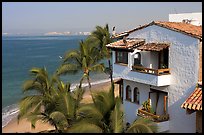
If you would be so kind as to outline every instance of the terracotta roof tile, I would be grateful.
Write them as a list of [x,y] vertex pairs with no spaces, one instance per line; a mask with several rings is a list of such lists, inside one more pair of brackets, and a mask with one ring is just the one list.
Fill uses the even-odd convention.
[[202,38],[202,28],[201,26],[197,26],[190,24],[188,24],[180,22],[163,22],[159,21],[154,23],[156,24],[166,28],[176,31],[184,33],[188,35],[193,36],[200,38]]
[[[126,31],[122,33],[121,32],[121,36],[123,34],[127,35],[133,32],[144,28],[149,26],[154,25],[160,26],[171,30],[185,34],[199,39],[202,39],[202,26],[196,26],[191,24],[187,24],[182,22],[166,22],[158,21],[154,22],[154,21],[152,22],[144,25],[128,31]],[[120,35],[119,33],[118,35]]]
[[164,49],[169,47],[169,44],[167,43],[147,43],[143,45],[142,45],[136,48],[139,50],[152,51],[160,51]]
[[193,92],[185,101],[181,106],[181,107],[185,109],[196,110],[202,110],[202,88],[197,87]]
[[132,50],[137,47],[144,44],[145,42],[145,40],[144,39],[132,38],[133,39],[128,39],[124,40],[126,41],[125,43],[123,40],[119,40],[115,42],[111,43],[107,45],[105,45],[109,48],[115,49],[113,48],[117,49],[121,49]]

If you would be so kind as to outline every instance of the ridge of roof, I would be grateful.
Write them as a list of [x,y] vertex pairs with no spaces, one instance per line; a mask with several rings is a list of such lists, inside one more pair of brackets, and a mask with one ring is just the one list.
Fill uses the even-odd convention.
[[129,34],[133,32],[147,27],[153,25],[155,25],[165,28],[178,32],[194,37],[202,40],[202,26],[196,26],[191,24],[187,24],[182,22],[176,22],[160,21],[153,21],[147,24],[145,24],[141,26],[128,31],[123,32],[119,34],[118,35],[126,33],[127,34]]

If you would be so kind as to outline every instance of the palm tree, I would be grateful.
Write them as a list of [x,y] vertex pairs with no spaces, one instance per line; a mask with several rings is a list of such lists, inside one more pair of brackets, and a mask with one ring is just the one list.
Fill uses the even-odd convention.
[[96,30],[94,30],[88,38],[87,40],[94,42],[96,47],[99,49],[100,55],[100,60],[105,58],[109,59],[108,60],[109,67],[107,69],[106,67],[106,72],[108,72],[110,74],[111,82],[113,82],[112,75],[112,70],[110,62],[110,58],[111,54],[107,47],[105,46],[108,44],[112,42],[113,42],[113,40],[110,35],[108,23],[107,25],[106,23],[105,27],[97,26],[96,25]]
[[100,51],[100,54],[102,59],[106,58],[110,58],[110,53],[106,46],[108,44],[112,42],[113,40],[112,41],[109,31],[109,27],[107,23],[105,26],[106,27],[96,26],[96,30],[94,30],[88,38],[88,40],[93,40],[91,41],[97,43],[95,44]]
[[[67,128],[70,127],[75,120],[76,118],[76,110],[79,106],[82,99],[84,93],[84,89],[78,88],[76,88],[73,93],[70,90],[70,84],[68,83],[65,84],[61,81],[60,81],[58,76],[54,74],[52,77],[49,77],[47,72],[45,68],[41,69],[42,68],[32,68],[30,71],[33,78],[30,80],[25,81],[23,85],[23,90],[24,94],[29,94],[22,98],[19,104],[19,107],[18,122],[23,118],[27,118],[31,123],[31,127],[35,128],[35,123],[39,120],[44,121],[42,122],[47,122],[54,126],[56,131],[58,132],[62,131]],[[35,92],[33,93],[29,93],[27,92]]]
[[78,120],[79,121],[71,126],[66,132],[91,132],[112,133],[127,133],[131,132],[142,133],[149,133],[156,132],[156,128],[153,122],[150,121],[145,119],[139,119],[134,122],[129,128],[125,127],[124,120],[124,115],[122,107],[121,99],[119,97],[115,97],[114,94],[114,86],[112,82],[112,86],[109,92],[104,92],[104,91],[92,94],[93,103],[92,104],[88,104],[81,107],[77,110]]
[[85,42],[82,41],[78,44],[80,45],[79,50],[73,50],[66,53],[63,59],[63,64],[58,68],[57,73],[58,75],[70,73],[77,73],[82,70],[83,72],[82,79],[81,77],[80,84],[80,88],[84,79],[86,78],[88,82],[89,86],[89,88],[91,88],[90,77],[90,72],[97,71],[104,71],[104,64],[102,63],[98,63],[99,57],[99,53],[97,48],[90,44],[87,44],[90,42],[85,40]]
[[[52,100],[52,96],[56,93],[55,89],[53,89],[53,85],[56,79],[54,76],[51,78],[49,78],[46,68],[40,69],[42,68],[32,68],[30,71],[31,75],[33,78],[32,80],[28,80],[24,82],[23,87],[23,93],[28,95],[21,99],[20,104],[19,102],[19,107],[18,122],[24,117],[26,117],[31,120],[32,127],[35,127],[35,120],[33,120],[33,116],[34,114],[38,114],[42,112],[42,110],[46,111],[48,107],[51,112],[54,108],[54,100]],[[33,93],[28,93],[30,92],[32,92]]]

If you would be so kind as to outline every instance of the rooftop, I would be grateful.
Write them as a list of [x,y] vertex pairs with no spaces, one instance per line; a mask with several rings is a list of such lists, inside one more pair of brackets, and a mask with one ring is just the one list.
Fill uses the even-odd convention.
[[145,42],[145,40],[144,39],[132,38],[133,39],[119,40],[117,41],[109,44],[105,46],[109,47],[107,48],[116,49],[131,50],[132,50],[137,47],[144,44]]
[[127,36],[131,33],[138,30],[145,28],[152,25],[156,25],[162,27],[178,32],[194,37],[200,39],[202,39],[202,26],[196,26],[194,25],[181,22],[166,22],[158,21],[154,21],[152,22],[144,25],[131,30],[127,31],[117,34],[114,36],[112,37],[114,38],[118,38],[122,36]]
[[169,47],[169,44],[167,43],[147,43],[143,45],[142,45],[137,48],[138,50],[151,51],[160,51],[164,49]]
[[193,92],[185,101],[181,106],[182,108],[196,111],[199,110],[197,111],[202,111],[202,89],[201,87],[197,87]]

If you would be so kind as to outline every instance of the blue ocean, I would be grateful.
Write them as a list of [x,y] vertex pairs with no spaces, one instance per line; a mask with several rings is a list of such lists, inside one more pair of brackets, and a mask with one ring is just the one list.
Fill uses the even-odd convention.
[[[68,50],[78,49],[80,41],[86,39],[87,36],[77,35],[71,35],[69,36],[2,36],[2,128],[13,118],[17,116],[19,110],[17,104],[24,95],[22,93],[22,86],[23,82],[30,78],[29,74],[29,70],[33,67],[46,67],[46,68],[50,75],[55,72],[62,62],[59,56],[63,56]],[[91,73],[91,80],[92,84],[96,84],[109,81],[109,76],[104,73]],[[77,73],[79,74],[62,76],[61,79],[66,82],[67,81],[71,83],[72,88],[77,85],[82,75],[82,72]],[[102,61],[107,65],[107,60]]]

